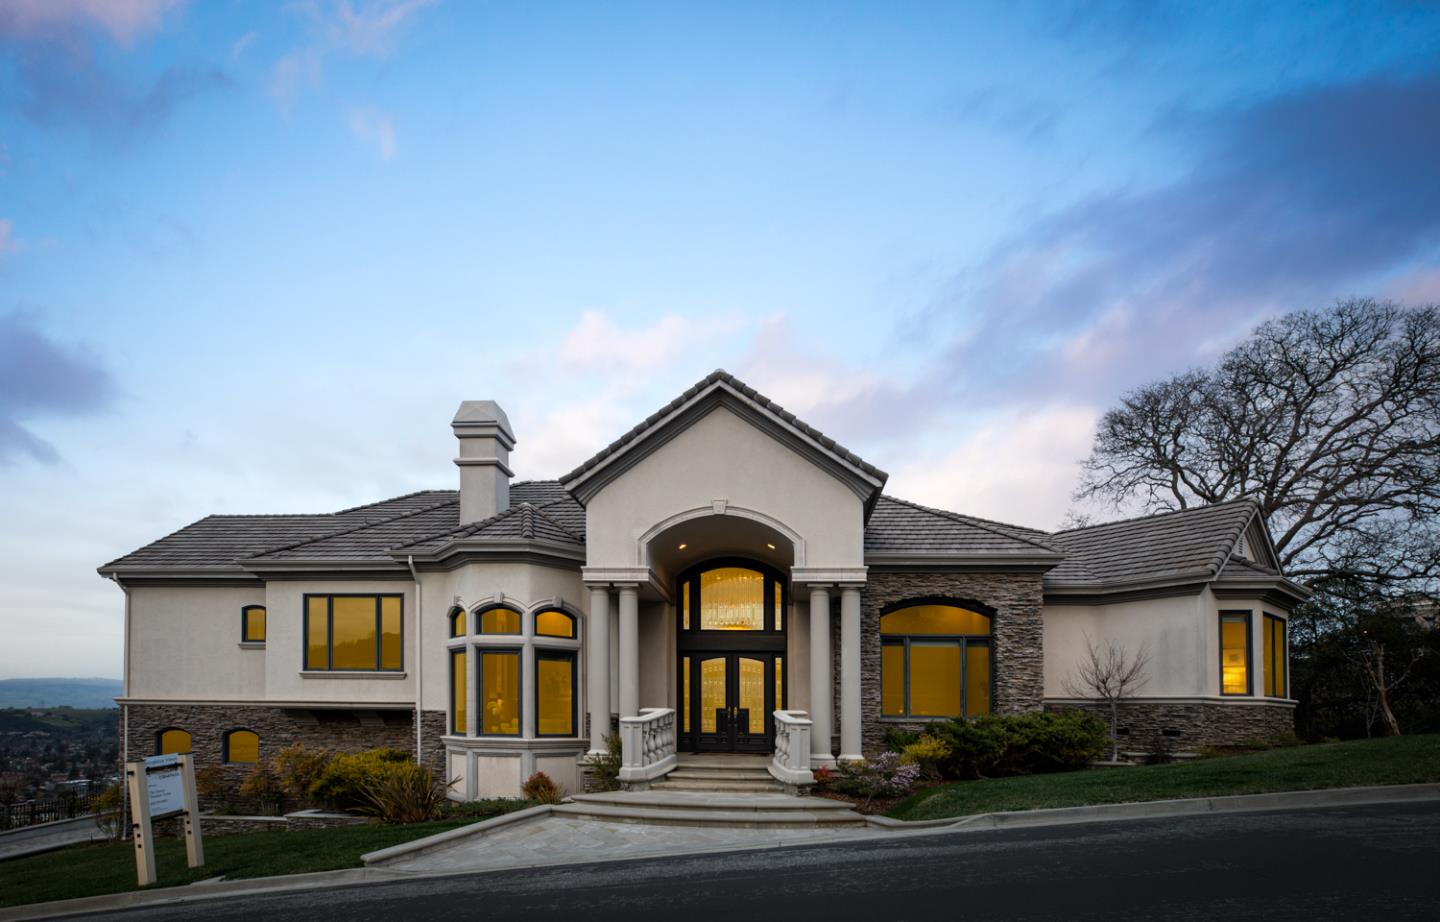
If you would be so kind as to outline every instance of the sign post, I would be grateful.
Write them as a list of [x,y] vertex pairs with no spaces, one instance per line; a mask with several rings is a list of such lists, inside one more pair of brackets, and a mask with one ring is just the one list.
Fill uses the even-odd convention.
[[138,885],[143,888],[157,881],[154,848],[153,819],[182,813],[188,867],[195,868],[204,865],[204,857],[192,753],[159,755],[126,765],[127,785],[130,797],[132,838],[134,842]]

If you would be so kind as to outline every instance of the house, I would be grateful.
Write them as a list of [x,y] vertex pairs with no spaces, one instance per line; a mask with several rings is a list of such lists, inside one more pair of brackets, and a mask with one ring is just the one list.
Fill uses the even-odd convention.
[[294,741],[349,750],[385,745],[407,749],[455,783],[452,797],[512,795],[532,772],[543,770],[572,791],[583,785],[580,759],[620,726],[628,780],[641,785],[674,765],[676,751],[772,752],[775,777],[803,783],[811,768],[880,751],[887,727],[919,727],[937,717],[1094,706],[1073,696],[1070,681],[1092,642],[1149,651],[1148,679],[1120,715],[1130,746],[1187,749],[1279,734],[1293,728],[1287,681],[1287,614],[1307,593],[1281,574],[1260,510],[1248,499],[1052,534],[932,508],[885,494],[887,475],[724,371],[715,371],[559,480],[512,482],[510,455],[518,440],[504,411],[492,401],[465,401],[450,425],[458,442],[459,491],[425,491],[328,514],[208,517],[99,568],[126,593],[123,747],[129,758],[191,748],[202,761],[244,766]]

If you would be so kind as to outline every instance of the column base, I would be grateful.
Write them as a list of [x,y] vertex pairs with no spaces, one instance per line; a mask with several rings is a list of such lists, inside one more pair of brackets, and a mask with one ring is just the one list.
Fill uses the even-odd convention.
[[822,768],[833,769],[837,766],[835,757],[827,753],[821,754],[811,753],[811,768]]
[[837,762],[858,762],[865,761],[866,757],[862,754],[843,754],[843,753],[835,758]]

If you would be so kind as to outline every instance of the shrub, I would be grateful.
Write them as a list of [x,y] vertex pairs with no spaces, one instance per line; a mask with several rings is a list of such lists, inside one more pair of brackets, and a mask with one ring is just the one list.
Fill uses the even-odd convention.
[[833,784],[837,774],[825,765],[812,770],[816,788],[820,790],[829,789]]
[[901,764],[899,755],[893,752],[885,752],[870,760],[840,762],[837,776],[831,783],[831,789],[863,800],[863,806],[868,808],[875,797],[897,797],[906,794],[919,778],[921,768],[914,764]]
[[619,786],[619,772],[623,763],[622,742],[618,734],[605,734],[603,738],[606,749],[604,753],[591,754],[585,758],[584,764],[590,771],[598,788],[602,790],[616,790]]
[[195,777],[197,796],[202,802],[207,803],[218,812],[229,812],[232,792],[224,768],[218,765],[206,765],[195,770]]
[[522,793],[526,799],[541,804],[558,804],[563,800],[564,794],[560,787],[544,772],[536,772],[522,785]]
[[333,756],[308,791],[310,798],[338,809],[359,809],[368,803],[363,794],[365,783],[379,779],[386,770],[386,766],[410,762],[410,756],[403,751],[389,748],[382,748]]
[[329,750],[308,747],[298,741],[281,750],[275,756],[274,765],[285,791],[297,799],[309,799],[311,790],[334,757]]
[[255,799],[263,812],[279,814],[283,806],[285,788],[280,777],[275,768],[269,761],[261,761],[253,765],[240,787],[240,793]]
[[943,740],[930,734],[923,734],[901,749],[900,760],[902,764],[912,764],[918,766],[922,777],[932,781],[937,780],[941,777],[940,765],[952,755],[951,747]]
[[529,801],[521,798],[490,798],[467,802],[447,802],[444,812],[449,816],[476,819],[483,819],[503,815],[533,806]]
[[424,822],[439,817],[445,810],[448,790],[453,781],[448,784],[440,782],[427,768],[407,759],[403,761],[377,761],[369,767],[358,781],[359,811],[377,817],[387,824],[400,824]]
[[109,840],[119,840],[125,824],[123,813],[123,800],[121,787],[117,784],[108,786],[92,798],[91,809],[97,829]]
[[947,778],[964,779],[1073,770],[1083,768],[1104,752],[1109,733],[1102,721],[1078,711],[1056,713],[1036,713],[1017,715],[983,715],[972,718],[953,718],[932,723],[926,731],[950,748],[950,755],[937,762],[941,772]]
[[899,753],[904,751],[908,746],[912,745],[920,739],[923,734],[918,731],[892,727],[884,729],[884,741],[887,749]]

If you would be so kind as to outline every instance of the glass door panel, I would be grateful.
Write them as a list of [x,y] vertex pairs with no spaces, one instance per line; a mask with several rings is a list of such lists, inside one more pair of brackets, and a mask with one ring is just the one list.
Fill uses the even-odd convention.
[[765,661],[741,656],[737,660],[738,692],[737,698],[739,711],[736,724],[737,732],[753,735],[763,735],[765,722]]
[[730,726],[729,714],[731,699],[728,678],[728,657],[723,655],[699,658],[699,735],[702,746],[729,746]]

